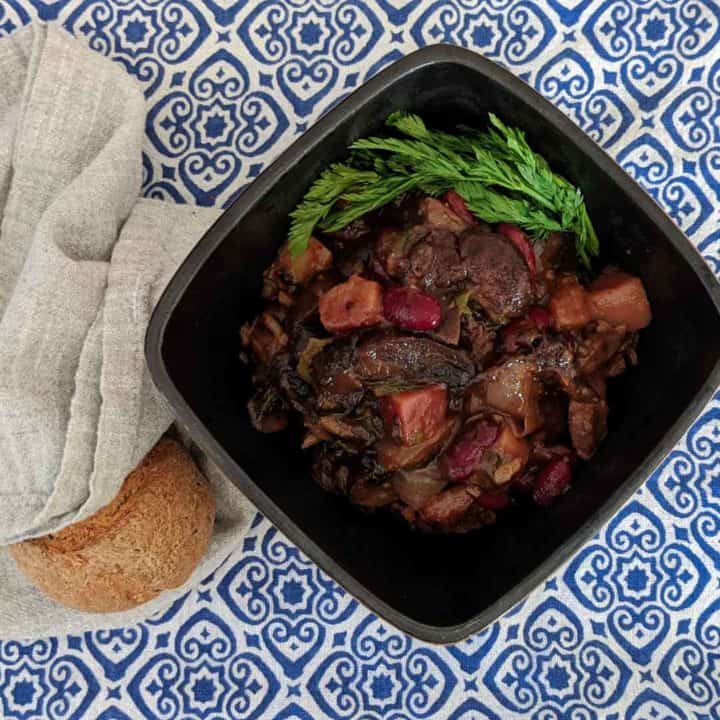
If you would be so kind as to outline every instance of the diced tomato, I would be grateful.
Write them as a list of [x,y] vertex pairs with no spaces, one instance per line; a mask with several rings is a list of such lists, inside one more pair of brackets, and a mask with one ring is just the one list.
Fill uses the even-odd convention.
[[579,329],[593,320],[593,316],[587,292],[580,284],[575,276],[561,279],[547,307],[552,315],[554,325],[557,330],[566,330]]
[[279,259],[280,266],[290,275],[295,283],[304,284],[318,273],[332,266],[332,254],[316,237],[311,237],[306,248],[300,255],[293,257],[287,246],[283,250]]
[[463,198],[454,190],[449,190],[444,197],[445,201],[453,212],[466,222],[470,224],[477,224],[477,219],[473,213],[469,209]]
[[383,298],[383,307],[385,316],[387,320],[404,329],[418,331],[428,331],[439,327],[442,316],[442,308],[437,299],[413,287],[392,287],[385,290]]
[[358,275],[354,275],[347,281],[333,287],[320,298],[319,303],[320,318],[324,327],[331,333],[340,333],[377,324],[383,321],[382,287],[377,282],[364,279]]
[[537,478],[533,491],[533,498],[536,504],[545,507],[551,505],[556,498],[563,493],[570,483],[572,473],[570,464],[563,458],[559,458],[551,461],[542,468]]
[[441,461],[440,466],[444,477],[451,481],[461,481],[470,476],[478,467],[486,450],[492,446],[498,436],[499,428],[495,424],[485,421],[476,421],[465,429],[446,452]]
[[589,300],[591,311],[595,319],[603,320],[616,325],[623,325],[630,331],[640,330],[650,324],[652,317],[650,306],[642,281],[638,278],[617,270],[611,270],[600,275],[588,288]]
[[412,446],[406,446],[390,437],[386,437],[376,445],[377,458],[379,463],[388,471],[404,468],[410,469],[421,465],[429,460],[449,439],[456,430],[459,423],[457,417],[448,417],[443,424],[438,427],[435,433],[422,442]]
[[536,275],[536,259],[534,250],[526,234],[520,228],[515,225],[507,223],[500,223],[497,228],[498,232],[512,242],[513,244],[522,255],[525,260],[532,275]]
[[409,446],[417,444],[432,436],[441,424],[445,421],[447,408],[447,388],[443,385],[434,385],[423,388],[396,393],[381,398],[379,402],[383,416],[389,424],[391,431],[403,445]]

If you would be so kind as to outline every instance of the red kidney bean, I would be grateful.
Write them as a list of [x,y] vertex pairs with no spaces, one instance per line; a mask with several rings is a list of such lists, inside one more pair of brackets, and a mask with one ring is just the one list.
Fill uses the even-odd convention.
[[482,507],[491,510],[500,510],[508,506],[509,502],[509,498],[507,494],[503,493],[483,493],[475,498],[475,502]]
[[572,473],[570,463],[563,457],[551,461],[542,468],[537,478],[533,492],[533,499],[535,503],[543,507],[548,507],[565,489],[569,485]]
[[463,432],[446,452],[441,461],[441,468],[445,477],[452,481],[460,481],[471,475],[476,469],[482,458],[483,454],[495,441],[499,433],[498,426],[482,421],[474,424]]
[[385,290],[383,300],[383,306],[384,314],[387,320],[405,329],[419,331],[425,331],[432,330],[439,326],[442,318],[442,309],[440,303],[435,298],[412,287],[393,287]]
[[458,193],[453,190],[449,190],[445,195],[445,200],[452,211],[463,220],[471,224],[477,223],[477,220],[474,214],[470,211],[462,197]]
[[512,479],[511,484],[512,489],[521,494],[525,494],[529,495],[533,491],[537,476],[537,468],[533,468],[527,470],[521,474]]
[[507,223],[502,223],[497,226],[497,231],[508,239],[518,250],[524,258],[533,276],[536,274],[536,260],[533,248],[526,235],[520,228],[515,225]]
[[552,323],[552,316],[546,309],[539,307],[531,307],[527,314],[528,318],[535,324],[535,326],[542,330],[551,327]]

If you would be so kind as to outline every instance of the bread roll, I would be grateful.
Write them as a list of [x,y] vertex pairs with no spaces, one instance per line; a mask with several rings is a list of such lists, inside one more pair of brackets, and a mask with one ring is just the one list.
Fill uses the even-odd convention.
[[211,537],[214,518],[214,502],[210,487],[184,448],[174,440],[162,440],[126,479],[116,498],[90,518],[67,527],[56,533],[10,546],[10,552],[21,569],[43,592],[64,605],[88,612],[110,612],[126,610],[152,599],[165,589],[177,587],[187,580],[205,552]]

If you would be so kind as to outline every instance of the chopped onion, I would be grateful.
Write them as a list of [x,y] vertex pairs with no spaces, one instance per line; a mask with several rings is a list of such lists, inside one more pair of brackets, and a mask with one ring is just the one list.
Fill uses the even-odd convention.
[[391,479],[391,483],[399,498],[412,508],[418,509],[425,505],[428,500],[444,489],[447,483],[441,479],[437,465],[430,466],[412,471],[398,470]]

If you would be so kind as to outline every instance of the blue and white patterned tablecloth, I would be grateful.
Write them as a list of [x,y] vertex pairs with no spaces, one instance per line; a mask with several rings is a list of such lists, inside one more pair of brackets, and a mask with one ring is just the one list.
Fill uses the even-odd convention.
[[[3,718],[199,718],[346,719],[411,718],[577,720],[720,720],[720,399],[718,395],[652,478],[593,541],[518,608],[474,638],[447,649],[424,645],[380,622],[334,584],[260,517],[235,555],[211,577],[162,616],[125,630],[46,639],[30,644],[0,643],[0,711]],[[227,205],[275,156],[333,104],[387,64],[421,45],[446,41],[467,46],[502,62],[568,114],[648,189],[692,239],[716,272],[720,267],[720,5],[712,0],[89,0],[0,0],[0,37],[37,18],[56,21],[96,51],[111,56],[142,82],[148,102],[143,188],[145,195],[189,203]]]

